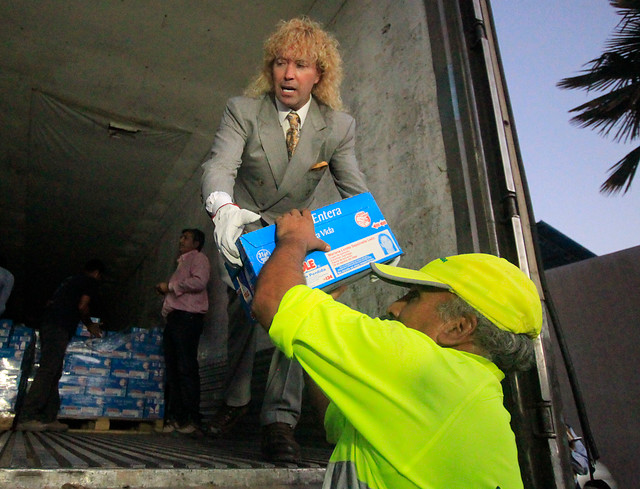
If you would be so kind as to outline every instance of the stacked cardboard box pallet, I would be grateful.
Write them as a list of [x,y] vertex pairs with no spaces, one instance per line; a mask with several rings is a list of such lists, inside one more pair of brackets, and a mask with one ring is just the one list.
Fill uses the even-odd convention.
[[132,328],[126,332],[108,333],[104,338],[92,339],[87,337],[86,329],[79,327],[76,338],[69,345],[59,386],[61,397],[60,417],[81,419],[98,418],[141,420],[155,420],[162,419],[164,414],[164,361],[162,353],[162,335],[160,329],[150,329]]
[[[102,338],[91,339],[83,326],[79,326],[67,349],[62,376],[59,383],[61,402],[59,418],[82,419],[161,420],[164,415],[164,358],[162,352],[162,332],[158,329],[131,328],[125,332],[109,332]],[[14,325],[11,320],[3,319],[0,323],[0,430],[10,429],[22,399],[37,371],[40,357],[39,339],[35,331],[22,325]]]
[[0,324],[0,430],[5,430],[10,428],[13,422],[20,394],[25,388],[33,356],[33,348],[35,335],[33,330],[20,324],[14,324],[11,319],[1,319]]

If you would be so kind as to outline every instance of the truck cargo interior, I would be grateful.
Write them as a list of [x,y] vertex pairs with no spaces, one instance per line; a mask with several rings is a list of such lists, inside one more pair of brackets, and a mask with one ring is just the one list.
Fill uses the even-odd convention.
[[[356,152],[368,185],[403,250],[402,266],[418,268],[435,257],[466,252],[486,252],[505,257],[539,281],[528,198],[487,0],[305,0],[257,2],[242,1],[44,0],[2,3],[0,17],[0,250],[16,280],[7,317],[29,328],[36,327],[45,302],[59,282],[94,256],[104,261],[108,269],[103,286],[104,323],[109,330],[160,328],[162,300],[153,287],[173,273],[180,231],[194,226],[206,231],[205,251],[215,271],[219,259],[213,240],[213,227],[200,198],[201,164],[209,151],[227,99],[241,94],[261,64],[262,42],[279,20],[305,14],[320,22],[337,36],[344,62],[343,100],[357,123]],[[89,488],[196,487],[319,487],[331,449],[311,411],[305,407],[297,437],[304,450],[301,464],[270,464],[260,459],[258,415],[272,345],[263,334],[255,370],[251,416],[229,439],[197,440],[156,434],[157,420],[71,419],[72,430],[65,433],[21,433],[10,430],[13,411],[7,409],[0,439],[0,487],[62,487],[65,482]],[[517,440],[525,488],[572,487],[567,440],[556,428],[561,423],[547,323],[536,346],[537,369],[504,379],[505,400]],[[214,274],[209,285],[210,307],[199,349],[204,417],[210,416],[222,400],[220,385],[226,362],[226,287]],[[389,288],[362,278],[340,300],[373,316],[389,301]],[[340,199],[329,178],[321,183],[323,206]]]

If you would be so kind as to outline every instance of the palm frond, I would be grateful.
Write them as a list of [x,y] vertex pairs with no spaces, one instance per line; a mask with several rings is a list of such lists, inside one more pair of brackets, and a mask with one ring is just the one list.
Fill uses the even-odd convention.
[[614,7],[614,8],[636,10],[640,11],[640,0],[609,0],[610,5]]
[[[605,44],[606,51],[599,57],[589,61],[578,75],[562,79],[557,84],[559,88],[603,92],[607,92],[573,109],[569,112],[578,113],[570,120],[573,124],[594,129],[604,136],[609,136],[612,132],[614,141],[622,142],[640,137],[640,0],[609,0],[610,5],[617,9],[621,18],[612,35]],[[600,191],[609,194],[628,191],[640,161],[640,146],[628,154],[609,169],[610,175],[602,185]]]
[[580,127],[590,127],[596,130],[602,135],[607,136],[614,130],[613,139],[617,141],[626,141],[640,136],[640,82],[600,96],[574,108],[569,112],[579,113],[571,119],[572,123]]
[[614,52],[606,52],[602,56],[587,63],[588,69],[583,70],[580,75],[575,76],[562,79],[557,84],[558,88],[571,89],[584,89],[588,91],[601,91],[610,89],[615,90],[630,84],[640,82],[640,58],[631,60],[620,55]]
[[625,193],[629,190],[640,160],[640,146],[626,155],[609,169],[610,174],[606,181],[600,186],[600,192],[604,194],[615,194],[620,192]]
[[605,42],[605,49],[615,52],[624,57],[637,57],[640,52],[640,17],[624,21],[624,28],[622,29],[616,30],[610,39]]
[[624,57],[637,57],[640,52],[640,0],[609,0],[610,5],[618,10],[618,13],[621,17],[610,39],[605,42],[605,49],[615,52]]

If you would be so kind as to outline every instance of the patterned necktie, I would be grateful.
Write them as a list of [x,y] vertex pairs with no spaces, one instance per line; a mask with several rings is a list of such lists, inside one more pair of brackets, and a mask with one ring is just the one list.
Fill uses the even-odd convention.
[[300,119],[299,115],[295,111],[291,111],[286,117],[289,122],[290,126],[286,134],[286,141],[288,157],[290,160],[293,155],[299,140],[300,134]]

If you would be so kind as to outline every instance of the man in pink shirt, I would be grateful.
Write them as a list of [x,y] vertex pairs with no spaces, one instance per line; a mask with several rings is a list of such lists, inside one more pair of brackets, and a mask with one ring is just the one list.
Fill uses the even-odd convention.
[[207,256],[201,252],[205,237],[200,229],[184,229],[179,240],[179,257],[177,261],[177,268],[168,282],[162,282],[156,285],[157,292],[165,296],[161,313],[166,319],[163,341],[166,367],[165,400],[165,432],[175,431],[193,436],[202,436],[200,425],[201,419],[199,410],[200,400],[200,380],[197,356],[199,340],[203,327],[204,316],[208,309],[208,297],[207,286],[210,275],[210,265]]

